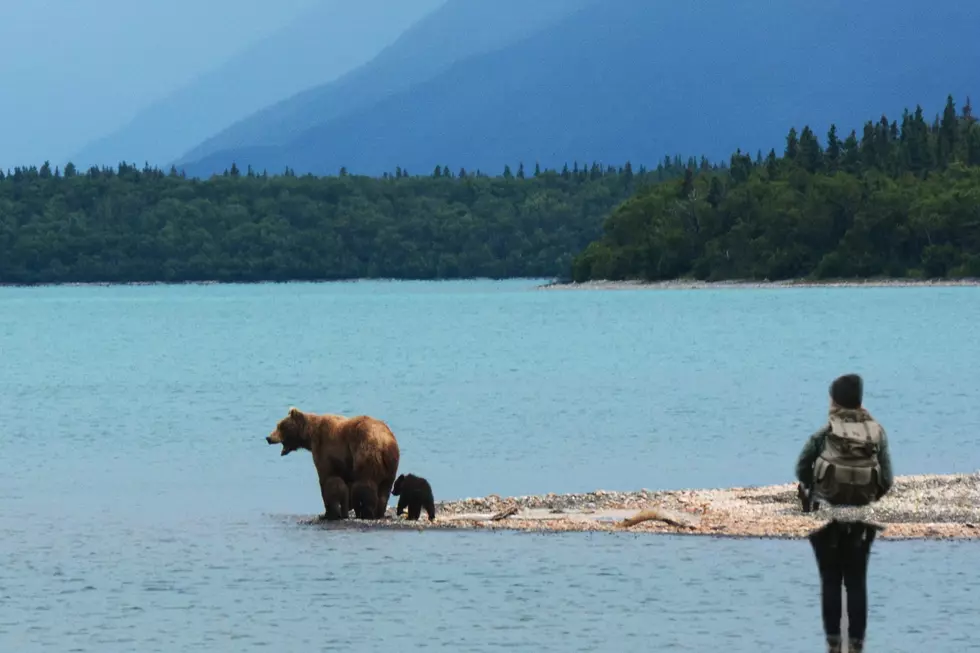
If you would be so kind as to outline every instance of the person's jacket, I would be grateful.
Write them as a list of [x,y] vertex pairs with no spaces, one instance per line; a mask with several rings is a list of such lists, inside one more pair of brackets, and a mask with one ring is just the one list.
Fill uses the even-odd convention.
[[[809,437],[796,463],[796,477],[804,487],[810,487],[813,481],[814,465],[824,448],[824,442],[831,427],[827,424]],[[878,453],[878,461],[880,469],[879,484],[881,488],[879,498],[890,490],[894,482],[887,437],[883,427],[882,427],[880,447]],[[868,419],[872,419],[869,413]]]

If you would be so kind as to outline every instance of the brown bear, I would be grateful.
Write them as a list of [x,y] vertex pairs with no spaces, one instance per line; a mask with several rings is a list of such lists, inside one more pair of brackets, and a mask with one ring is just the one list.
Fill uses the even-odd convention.
[[376,487],[378,512],[382,515],[389,499],[392,485],[397,475],[400,453],[396,437],[384,421],[364,415],[349,418],[333,414],[317,414],[305,412],[293,407],[266,439],[270,445],[282,444],[281,457],[300,449],[311,451],[320,482],[325,509],[329,510],[329,497],[324,484],[332,477],[338,476],[350,486],[359,481],[370,481]]
[[393,485],[391,493],[399,498],[396,510],[396,516],[400,516],[407,506],[409,520],[418,520],[422,509],[424,507],[431,522],[435,517],[434,499],[430,484],[426,479],[412,474],[404,474],[399,476]]
[[340,476],[332,476],[325,481],[322,485],[323,500],[325,507],[325,513],[322,519],[331,520],[345,519],[349,517],[350,506],[350,495],[348,486]]
[[362,480],[355,483],[350,489],[350,503],[351,507],[355,512],[357,519],[370,519],[383,517],[384,511],[383,506],[379,512],[378,495],[378,490],[373,482]]

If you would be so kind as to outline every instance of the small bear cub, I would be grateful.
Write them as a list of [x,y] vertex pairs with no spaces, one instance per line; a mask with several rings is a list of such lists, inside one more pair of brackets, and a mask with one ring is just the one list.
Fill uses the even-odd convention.
[[391,491],[392,495],[399,496],[396,512],[396,516],[400,516],[407,506],[409,520],[419,520],[422,508],[424,507],[430,521],[434,520],[435,516],[434,498],[430,484],[426,479],[412,474],[402,474],[395,481]]

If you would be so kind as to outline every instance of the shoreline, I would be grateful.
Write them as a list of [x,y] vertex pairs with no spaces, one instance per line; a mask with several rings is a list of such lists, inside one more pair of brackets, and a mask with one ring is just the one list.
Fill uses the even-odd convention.
[[165,281],[103,281],[81,282],[44,282],[28,283],[0,282],[0,289],[7,288],[29,289],[38,288],[101,288],[124,287],[189,286],[254,285],[308,284],[310,285],[331,284],[382,283],[436,283],[470,281],[506,282],[515,281],[533,282],[540,281],[543,277],[506,277],[502,278],[484,277],[451,278],[443,279],[421,279],[377,277],[353,277],[351,278],[325,279],[253,280],[237,280],[233,281],[215,280]]
[[953,279],[870,278],[866,279],[840,279],[818,280],[799,279],[771,281],[743,280],[716,281],[712,282],[689,279],[658,281],[627,280],[622,281],[553,282],[539,286],[538,290],[671,290],[768,289],[815,288],[909,288],[932,287],[980,287],[980,279],[975,278]]
[[[376,529],[514,531],[538,533],[596,532],[748,539],[803,539],[833,516],[822,506],[816,513],[802,514],[794,483],[775,485],[717,489],[617,492],[599,490],[584,494],[553,494],[513,497],[488,496],[436,503],[436,520],[430,523],[424,513],[416,523],[394,516],[394,508],[389,506],[384,518],[377,521],[348,520],[339,522],[304,521],[326,529],[350,527],[372,530]],[[980,471],[972,474],[899,476],[888,495],[868,509],[867,520],[884,528],[877,538],[891,540],[980,540]],[[642,514],[646,518],[628,526],[624,521]]]
[[[574,282],[553,280],[533,286],[535,290],[708,290],[731,289],[810,288],[906,288],[929,287],[980,287],[980,278],[944,279],[884,278],[832,279],[823,280],[795,279],[771,281],[745,280],[704,281],[693,279],[677,279],[661,281],[628,280],[618,281],[599,280],[583,282]],[[523,281],[530,282],[540,282],[542,277],[477,277],[430,279],[352,277],[332,279],[236,280],[139,281],[41,282],[28,283],[0,282],[0,288],[100,288],[123,287],[190,286],[310,284],[403,283],[440,283],[474,281],[509,282]]]

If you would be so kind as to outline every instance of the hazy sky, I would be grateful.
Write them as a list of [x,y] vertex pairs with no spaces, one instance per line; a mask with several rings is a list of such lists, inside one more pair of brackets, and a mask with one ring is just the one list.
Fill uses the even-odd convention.
[[288,23],[320,0],[173,0],[157,1],[105,0],[0,0],[0,165],[4,168],[57,160],[129,119],[141,108]]

